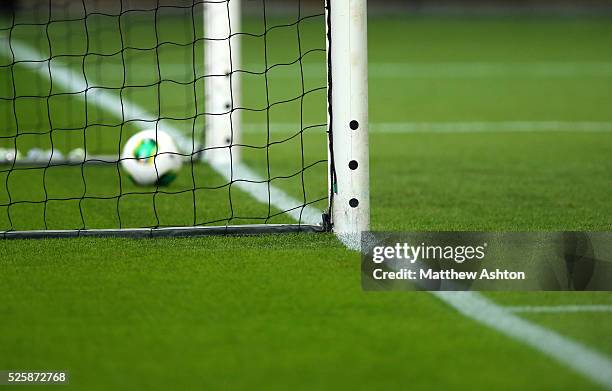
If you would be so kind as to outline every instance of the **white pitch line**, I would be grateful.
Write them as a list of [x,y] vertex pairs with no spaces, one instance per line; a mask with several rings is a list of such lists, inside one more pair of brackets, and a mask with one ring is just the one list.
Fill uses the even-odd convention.
[[608,389],[612,389],[612,360],[608,357],[579,343],[543,327],[530,322],[517,316],[476,292],[431,292],[436,296],[465,316],[535,349]]
[[268,202],[277,209],[286,213],[299,223],[311,225],[320,225],[322,221],[322,211],[310,205],[304,205],[303,201],[290,196],[286,193],[273,185],[268,186],[267,180],[246,165],[241,163],[234,163],[233,166],[221,164],[210,164],[214,169],[228,181],[233,181],[233,185],[248,193],[258,201],[264,204],[268,204]]
[[527,133],[534,132],[612,132],[612,122],[578,121],[469,121],[467,122],[422,122],[390,123],[373,123],[370,130],[374,133],[472,133],[523,132]]
[[[606,77],[612,75],[612,62],[587,62],[565,61],[531,62],[453,61],[445,62],[369,62],[369,77],[378,78],[471,78],[520,77],[549,77],[556,78],[582,76]],[[300,63],[277,66],[269,70],[269,76],[294,77],[300,73]],[[326,63],[303,62],[302,69],[306,76],[325,76]],[[264,64],[250,63],[245,65],[244,69],[256,72],[262,72],[265,68]]]
[[[406,62],[370,62],[369,67],[369,77],[375,79],[431,79],[467,79],[490,78],[568,78],[581,76],[586,77],[612,77],[612,62],[574,62],[570,61],[530,62],[490,62],[484,61],[465,62],[432,62],[428,63]],[[303,72],[305,77],[312,78],[325,78],[326,63],[304,62],[300,71],[300,64],[296,62],[292,64],[276,66],[268,70],[268,77],[289,78],[294,78]],[[162,74],[166,77],[185,77],[185,71],[194,69],[192,60],[186,63],[161,63]],[[90,67],[101,66],[107,69],[114,68],[124,69],[123,64],[106,60],[91,63]],[[263,73],[265,69],[265,64],[249,63],[244,66],[243,70],[251,72]],[[131,70],[149,67],[145,61],[129,63],[126,69]],[[204,75],[203,64],[198,63],[195,67],[196,75]],[[258,77],[255,75],[246,77]]]
[[[373,122],[369,124],[369,132],[374,134],[430,133],[486,133],[515,132],[520,133],[543,132],[612,132],[612,121],[531,121],[523,120],[521,121],[470,121],[448,122]],[[271,123],[269,127],[264,123],[250,123],[242,125],[245,133],[266,133],[268,129],[272,133],[283,133],[290,134],[297,133],[301,127],[298,123]],[[314,127],[304,131],[309,133],[326,132],[326,127]]]
[[[607,388],[612,389],[612,363],[609,358],[578,343],[565,338],[558,334],[522,319],[509,312],[475,292],[432,292],[438,297],[466,316],[511,337],[540,351]],[[103,94],[97,101],[105,110],[122,118],[126,106],[129,111],[138,112],[140,108],[133,106],[127,100],[119,101],[115,95]],[[68,68],[60,67],[52,70],[56,82],[70,89],[83,84],[75,84],[79,76],[72,73]],[[12,47],[30,55],[29,59],[42,59],[42,55],[26,45],[13,41]],[[242,189],[260,198],[264,192],[246,187]],[[43,69],[41,73],[44,77],[48,76],[48,72]],[[271,200],[277,201],[277,197],[270,196]],[[279,205],[279,209],[283,210],[283,205]],[[278,194],[284,194],[280,189]],[[251,174],[246,172],[246,177]],[[42,67],[31,67],[34,69]]]
[[612,305],[557,305],[555,306],[507,306],[505,307],[508,311],[516,313],[571,313],[594,312],[612,312]]
[[[51,78],[54,88],[60,86],[73,96],[83,100],[87,99],[88,104],[96,106],[124,121],[128,121],[141,130],[151,129],[159,121],[157,117],[138,105],[121,98],[119,92],[111,92],[102,88],[93,88],[88,84],[97,85],[93,80],[85,80],[83,75],[75,72],[68,67],[57,61],[51,61],[44,55],[25,43],[15,40],[11,40],[11,45],[2,45],[7,57],[12,59],[11,47],[14,53],[14,61],[21,61],[18,66],[22,66],[34,71],[44,78]],[[191,141],[182,136],[179,130],[169,125],[164,124],[163,128],[175,138],[180,149],[184,151],[192,152],[194,148]]]
[[[273,185],[268,186],[267,180],[260,176],[246,165],[236,162],[231,170],[229,166],[211,164],[212,168],[240,189],[252,195],[258,201],[268,205],[268,200],[277,209],[285,212],[298,222],[310,225],[320,225],[322,221],[322,212],[316,208],[292,197]],[[15,60],[26,61],[21,64],[37,72],[44,78],[48,78],[50,73],[54,85],[59,85],[63,88],[73,93],[83,92],[87,89],[88,83],[95,84],[93,80],[86,80],[80,75],[69,68],[58,63],[48,64],[47,57],[33,48],[19,41],[11,40],[11,46],[15,55]],[[89,89],[87,93],[88,104],[96,105],[120,119],[134,121],[133,124],[141,130],[149,129],[156,125],[156,117],[142,107],[125,99],[120,99],[120,94],[113,94],[101,89]],[[183,136],[179,130],[167,123],[159,126],[174,137],[181,150],[191,154],[194,147],[192,140]],[[6,49],[8,58],[13,57],[7,44]],[[85,100],[85,93],[75,95]],[[42,62],[29,62],[27,61],[44,61]]]
[[511,77],[556,78],[574,77],[578,76],[607,77],[612,76],[612,62],[575,62],[563,61],[555,62],[550,62],[448,62],[426,63],[374,63],[370,69],[370,75],[379,78],[488,78]]

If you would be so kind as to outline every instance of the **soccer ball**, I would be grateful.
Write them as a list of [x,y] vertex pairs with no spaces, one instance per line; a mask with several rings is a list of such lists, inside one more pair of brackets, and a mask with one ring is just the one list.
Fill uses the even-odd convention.
[[177,147],[171,136],[164,132],[159,130],[144,130],[136,134],[129,138],[123,149],[121,157],[121,165],[131,179],[137,184],[143,186],[148,186],[153,185],[164,186],[169,184],[175,179],[182,164],[182,158]]

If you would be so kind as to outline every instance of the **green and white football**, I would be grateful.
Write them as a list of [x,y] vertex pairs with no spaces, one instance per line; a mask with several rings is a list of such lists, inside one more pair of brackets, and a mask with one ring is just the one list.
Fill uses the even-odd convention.
[[123,149],[121,157],[121,165],[123,169],[136,184],[143,186],[164,186],[170,184],[177,176],[182,164],[182,157],[172,137],[163,131],[154,129],[152,130],[144,130],[134,135],[128,140]]

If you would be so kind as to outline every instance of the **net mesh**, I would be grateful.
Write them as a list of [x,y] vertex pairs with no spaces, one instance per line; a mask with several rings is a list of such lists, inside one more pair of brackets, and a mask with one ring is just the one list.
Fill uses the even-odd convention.
[[[50,0],[6,3],[0,12],[0,119],[0,231],[4,233],[27,230],[70,230],[288,224],[320,224],[320,212],[327,208],[325,20],[322,2],[245,0],[239,29],[234,23],[226,40],[240,40],[242,63],[232,63],[227,76],[240,81],[240,97],[226,107],[228,115],[240,115],[240,137],[232,138],[226,147],[241,157],[224,168],[206,163],[205,128],[215,114],[207,106],[206,78],[218,76],[206,74],[205,60],[204,9],[208,4],[225,4],[229,1],[209,1]],[[137,185],[122,163],[126,158],[125,144],[130,137],[144,129],[170,134],[178,150],[163,153],[160,143],[151,154],[158,177],[163,169],[156,159],[166,153],[183,160],[175,180],[168,184]]]

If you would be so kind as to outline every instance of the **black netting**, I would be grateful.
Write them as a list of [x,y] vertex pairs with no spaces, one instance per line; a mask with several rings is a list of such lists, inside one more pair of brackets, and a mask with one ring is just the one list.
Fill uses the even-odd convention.
[[[206,87],[206,80],[220,75],[207,74],[205,61],[217,61],[204,55],[210,37],[205,36],[204,8],[211,4],[229,6],[228,1],[150,0],[34,0],[7,2],[0,10],[0,184],[0,231],[4,233],[25,230],[70,230],[290,224],[321,224],[321,212],[327,209],[326,72],[325,16],[322,2],[243,0],[240,23],[230,23],[230,34],[221,39],[240,43],[240,61],[236,58],[225,76],[238,85],[223,113],[209,109],[210,95],[218,92]],[[210,147],[206,142],[206,129],[213,116],[232,116],[227,145]],[[139,186],[124,165],[126,159],[139,163],[152,162],[157,175],[154,183]],[[125,152],[128,139],[142,130],[151,130],[156,143],[147,155],[138,155],[142,149]],[[225,149],[238,158],[221,165],[206,160],[211,150]],[[181,160],[181,168],[169,170],[159,162],[165,155]],[[168,134],[177,148],[164,150],[160,134]]]

